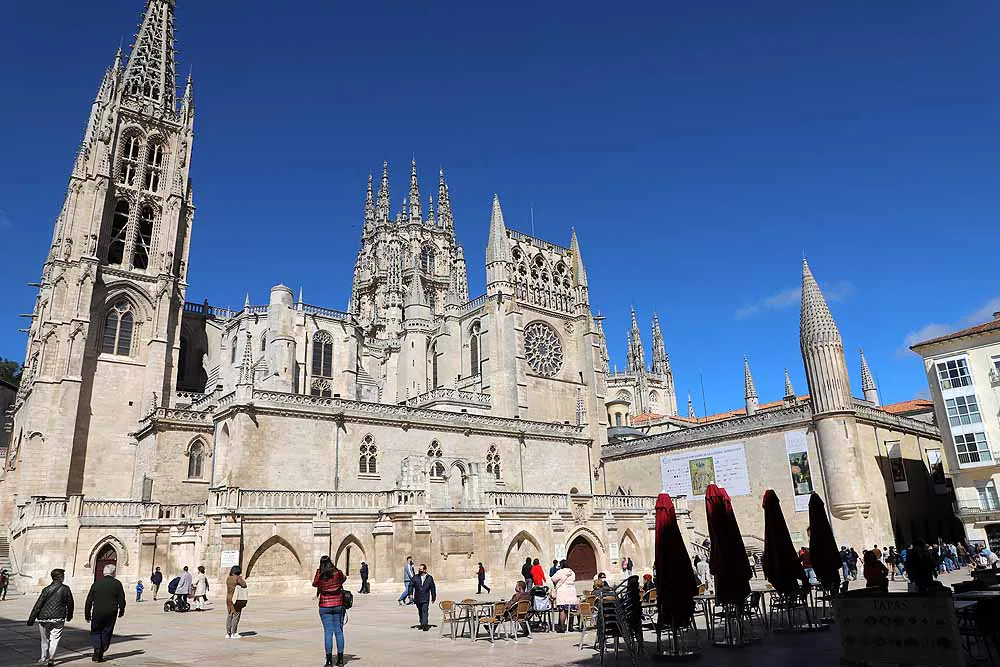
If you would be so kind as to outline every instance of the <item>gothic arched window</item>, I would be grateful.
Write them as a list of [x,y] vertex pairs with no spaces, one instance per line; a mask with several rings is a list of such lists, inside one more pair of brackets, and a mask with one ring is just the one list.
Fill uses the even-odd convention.
[[267,330],[263,331],[260,337],[260,351],[265,353],[266,349]]
[[189,457],[188,474],[188,479],[201,479],[203,475],[203,466],[205,454],[205,446],[199,441],[191,446],[188,456]]
[[147,147],[147,156],[145,176],[145,190],[153,192],[158,192],[162,175],[165,150],[163,144],[158,142],[150,142]]
[[132,257],[132,266],[136,269],[147,269],[149,262],[149,256],[151,247],[155,214],[154,210],[151,206],[145,205],[139,211],[137,231],[135,238],[134,247]]
[[312,363],[311,368],[313,377],[323,377],[328,378],[333,376],[332,371],[333,339],[330,333],[324,331],[320,331],[313,337]]
[[238,339],[237,335],[234,335],[232,339],[230,347],[231,347],[231,363],[235,365],[237,353]]
[[443,479],[445,476],[445,467],[441,461],[435,461],[432,465],[430,471],[430,476],[435,479]]
[[486,457],[486,471],[488,475],[493,475],[496,480],[501,480],[501,469],[500,456],[495,445],[491,445],[488,450]]
[[111,228],[110,241],[108,250],[107,261],[108,265],[121,265],[125,252],[125,245],[130,213],[130,205],[128,201],[123,199],[118,201],[115,207]]
[[131,346],[133,334],[134,320],[131,304],[127,300],[123,299],[115,303],[105,317],[102,345],[101,352],[121,356],[130,356]]
[[310,394],[317,397],[330,398],[332,395],[332,390],[330,380],[323,378],[318,378],[313,380],[311,387]]
[[359,472],[366,474],[377,474],[377,450],[374,439],[371,435],[366,435],[363,440],[360,448],[359,465]]
[[122,146],[121,159],[119,165],[118,183],[129,186],[135,186],[139,168],[142,149],[142,141],[139,135],[134,132],[122,137]]
[[444,465],[440,460],[443,454],[440,444],[437,440],[432,440],[427,451],[427,456],[431,461],[429,469],[430,477],[436,479],[443,479],[445,475],[445,469]]
[[470,329],[470,371],[473,376],[480,374],[480,338],[481,326],[479,321],[475,321]]
[[420,258],[420,267],[422,272],[429,275],[434,275],[435,271],[435,251],[433,246],[427,245],[422,248]]

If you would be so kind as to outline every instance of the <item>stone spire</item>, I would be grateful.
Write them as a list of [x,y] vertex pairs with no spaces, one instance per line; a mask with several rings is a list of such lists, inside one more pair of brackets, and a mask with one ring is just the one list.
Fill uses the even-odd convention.
[[401,225],[405,223],[408,218],[408,201],[405,197],[402,202],[401,207],[396,216],[395,220],[396,224]]
[[251,304],[249,293],[250,292],[246,292],[244,307],[244,310],[248,310],[250,308]]
[[599,340],[601,363],[601,367],[606,375],[610,373],[610,361],[606,341],[606,337],[603,325],[605,317],[601,315],[598,315],[593,318],[595,323]]
[[383,172],[377,198],[376,213],[376,221],[384,223],[388,223],[390,219],[390,194],[388,170],[388,163],[384,160],[383,167]]
[[373,177],[370,172],[368,176],[365,205],[365,226],[367,227],[375,222],[376,212],[373,195]]
[[127,62],[124,80],[123,98],[138,101],[141,109],[149,105],[155,110],[174,112],[176,107],[175,55],[174,48],[174,0],[147,0],[144,16]]
[[512,258],[507,236],[507,232],[498,195],[494,194],[486,255],[487,285],[487,294],[512,294],[510,274]]
[[881,406],[877,387],[865,357],[863,350],[860,351],[861,369],[862,389],[865,400],[870,402],[877,406]]
[[794,390],[790,376],[787,367],[784,370],[784,398],[787,400],[796,398],[795,390]]
[[440,225],[448,229],[453,228],[454,223],[450,200],[450,194],[445,180],[443,168],[439,172],[438,205],[438,218]]
[[420,195],[417,171],[417,165],[414,158],[411,162],[411,171],[409,195],[409,204],[410,206],[409,217],[411,221],[422,222],[421,207],[421,199]]
[[747,357],[745,354],[744,359],[744,372],[745,376],[744,380],[745,388],[745,402],[747,415],[751,415],[757,412],[759,405],[758,395],[751,373]]
[[194,113],[193,75],[189,72],[186,82],[181,104],[181,115],[185,122],[190,123]]
[[630,362],[630,371],[637,373],[645,373],[646,369],[645,364],[644,350],[634,307],[632,305],[631,312],[631,331],[629,336]]
[[652,331],[652,373],[658,375],[667,375],[671,374],[671,370],[669,358],[665,349],[665,344],[657,314],[654,312],[653,316]]
[[570,250],[574,260],[574,273],[575,285],[583,287],[587,287],[588,283],[585,269],[575,228],[572,228]]
[[253,360],[252,339],[251,334],[247,331],[246,341],[243,353],[241,370],[240,375],[240,384],[245,385],[253,385],[254,376],[253,367]]
[[833,412],[854,412],[854,406],[843,348],[842,338],[816,280],[807,262],[803,258],[800,324],[800,345],[805,367],[814,414]]
[[427,209],[427,216],[426,220],[428,225],[435,225],[435,216],[433,196],[429,194],[428,198]]
[[687,400],[688,408],[688,412],[687,416],[690,418],[696,418],[695,410],[690,391],[689,390]]

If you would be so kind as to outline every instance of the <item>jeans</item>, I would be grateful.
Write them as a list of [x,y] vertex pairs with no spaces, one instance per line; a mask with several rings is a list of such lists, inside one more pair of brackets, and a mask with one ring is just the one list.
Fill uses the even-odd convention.
[[117,618],[117,613],[92,618],[91,625],[90,640],[95,653],[102,654],[108,650]]
[[153,583],[151,586],[153,599],[154,601],[158,598],[157,597],[159,586],[159,584]]
[[362,584],[361,588],[360,593],[365,594],[370,593],[369,582],[367,577],[362,577]]
[[848,565],[845,562],[842,565],[842,579],[845,581],[849,580],[850,572]]
[[403,593],[399,597],[397,602],[402,602],[406,600],[409,596],[410,586],[410,581],[404,581],[404,589]]
[[39,621],[38,625],[40,634],[41,646],[41,659],[46,659],[50,660],[54,659],[64,626],[64,621]]
[[426,627],[428,624],[428,614],[429,602],[417,603],[419,621],[420,627]]
[[481,576],[478,580],[477,594],[481,593],[482,589],[485,588],[487,593],[490,593],[491,588],[487,586],[485,582],[485,577]]
[[334,607],[319,607],[319,614],[324,630],[324,639],[325,653],[332,654],[333,637],[336,636],[337,652],[339,654],[344,652],[344,645],[343,622],[345,610],[342,605]]
[[239,621],[240,621],[241,611],[236,611],[227,614],[227,635],[238,635],[238,630],[237,632]]
[[817,581],[814,569],[810,567],[806,567],[808,568],[804,568],[805,574],[806,574],[811,585],[816,585]]

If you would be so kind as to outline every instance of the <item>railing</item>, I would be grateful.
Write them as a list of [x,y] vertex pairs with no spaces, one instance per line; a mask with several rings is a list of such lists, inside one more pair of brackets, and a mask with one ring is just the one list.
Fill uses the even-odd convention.
[[510,509],[569,509],[570,503],[568,494],[507,492],[485,491],[486,502],[487,506]]
[[307,314],[316,315],[342,321],[349,321],[353,318],[350,313],[333,309],[326,308],[318,306],[306,304],[301,304],[301,310]]
[[231,309],[227,307],[220,307],[212,306],[207,303],[199,303],[185,302],[184,307],[184,311],[203,315],[220,319],[229,319],[237,315],[240,311]]
[[483,294],[469,301],[463,306],[463,310],[468,311],[474,310],[479,308],[483,306],[487,301],[487,295]]
[[84,500],[81,506],[80,517],[120,518],[155,518],[146,515],[149,514],[153,504],[139,501],[93,500]]
[[252,305],[250,306],[245,306],[242,312],[245,314],[267,314],[269,309],[269,305]]
[[542,249],[557,251],[561,254],[566,254],[570,251],[568,248],[534,237],[512,229],[508,228],[508,232],[510,237],[516,240],[521,241]]
[[464,391],[452,388],[436,388],[407,400],[405,404],[410,407],[419,407],[433,402],[444,401],[451,401],[472,404],[480,407],[489,408],[492,400],[490,395],[474,392]]
[[205,393],[199,392],[177,391],[175,395],[178,401],[187,401],[189,405],[193,405],[207,395]]
[[397,506],[421,506],[424,502],[424,490],[350,491],[294,491],[240,490],[238,505],[239,510],[300,510],[313,512],[321,510],[354,509],[380,510]]
[[616,495],[593,495],[594,509],[599,511],[632,510],[651,511],[655,510],[656,496],[638,496]]
[[957,517],[971,521],[974,521],[980,518],[987,520],[992,520],[989,515],[995,515],[1000,513],[1000,503],[994,501],[985,503],[981,502],[974,504],[964,504],[954,503],[954,512]]
[[58,499],[33,499],[29,506],[30,518],[61,518],[67,516],[68,502],[66,499],[56,498]]
[[195,518],[199,518],[204,516],[205,508],[205,503],[191,503],[189,504],[166,505],[160,504],[157,514],[159,519]]

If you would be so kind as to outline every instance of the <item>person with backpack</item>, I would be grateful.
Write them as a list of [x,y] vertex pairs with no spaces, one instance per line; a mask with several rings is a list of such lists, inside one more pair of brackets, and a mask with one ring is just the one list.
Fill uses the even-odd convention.
[[227,639],[240,639],[241,637],[237,630],[243,608],[245,608],[248,599],[246,582],[242,576],[241,566],[236,565],[231,567],[226,583],[227,591],[226,595],[227,613]]
[[[325,667],[330,667],[334,664],[340,666],[344,664],[343,656],[345,643],[343,631],[343,626],[346,622],[346,611],[350,606],[348,599],[353,600],[352,596],[343,586],[347,578],[342,571],[338,569],[329,556],[322,556],[312,584],[316,588],[319,601],[319,614],[324,630],[324,645],[326,653]],[[332,662],[333,637],[336,637],[337,655],[336,663]]]
[[41,642],[41,657],[38,663],[45,663],[50,667],[54,664],[54,659],[65,623],[71,621],[74,609],[74,601],[71,590],[64,583],[64,569],[54,569],[51,573],[52,583],[42,590],[31,611],[27,620],[27,625],[31,626],[38,620]]

